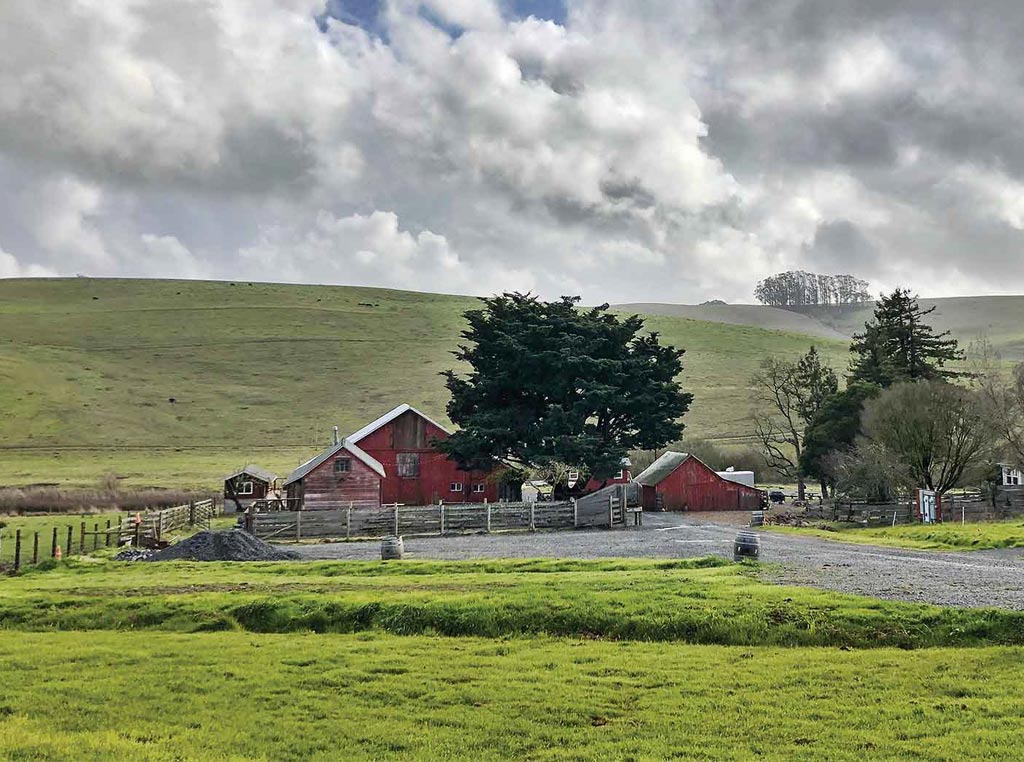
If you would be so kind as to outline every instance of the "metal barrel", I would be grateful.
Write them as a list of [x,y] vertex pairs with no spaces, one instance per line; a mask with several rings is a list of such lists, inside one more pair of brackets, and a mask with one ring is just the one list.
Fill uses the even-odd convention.
[[738,534],[734,542],[734,560],[739,561],[747,559],[752,560],[758,560],[760,553],[760,541],[759,537],[756,533],[746,530],[741,530]]
[[759,526],[763,526],[764,522],[764,511],[753,511],[751,514],[750,526],[753,527]]
[[399,560],[403,558],[404,552],[404,545],[402,536],[389,536],[382,539],[381,550],[381,556],[382,560]]

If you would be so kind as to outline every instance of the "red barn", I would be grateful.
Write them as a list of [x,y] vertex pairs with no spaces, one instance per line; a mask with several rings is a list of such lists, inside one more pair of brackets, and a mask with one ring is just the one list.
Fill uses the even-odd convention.
[[439,502],[452,503],[495,501],[499,499],[498,471],[464,471],[453,461],[433,447],[434,441],[446,439],[451,434],[439,424],[408,404],[402,404],[343,440],[339,441],[323,453],[300,466],[284,480],[288,498],[298,499],[304,509],[342,509],[351,503],[355,507],[378,506],[384,504],[428,505]]
[[584,492],[589,494],[610,485],[617,484],[629,484],[632,478],[631,473],[631,468],[632,464],[629,458],[623,458],[621,462],[622,468],[610,478],[602,480],[590,478],[586,484]]
[[451,503],[495,501],[499,498],[498,472],[462,471],[454,461],[433,447],[433,442],[447,439],[451,434],[438,423],[408,404],[402,404],[348,437],[346,441],[355,444],[382,464],[386,474],[382,488],[382,502],[412,505],[425,505],[440,502]]
[[635,481],[641,486],[643,509],[650,510],[693,511],[758,510],[762,507],[764,494],[762,490],[725,479],[693,455],[668,451],[636,477]]

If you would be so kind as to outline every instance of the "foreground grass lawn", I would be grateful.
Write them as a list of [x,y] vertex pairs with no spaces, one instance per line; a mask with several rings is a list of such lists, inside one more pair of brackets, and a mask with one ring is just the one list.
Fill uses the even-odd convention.
[[918,524],[866,528],[854,525],[839,523],[830,523],[828,529],[809,527],[767,526],[764,530],[801,535],[808,535],[840,541],[917,549],[948,550],[973,550],[1024,547],[1024,521],[1015,519],[1006,521],[961,524],[957,522],[930,525]]
[[295,635],[128,633],[24,633],[0,639],[0,758],[7,760],[188,760],[192,761],[255,760],[636,760],[952,760],[1017,759],[1024,740],[1023,650],[1012,648],[926,651],[744,648],[538,638],[497,640],[357,635]]
[[376,631],[402,635],[430,634],[494,637],[538,635],[736,645],[904,647],[1024,645],[1024,612],[950,609],[768,584],[753,579],[754,568],[713,559],[568,561],[534,560],[463,562],[283,562],[259,564],[175,563],[119,563],[96,559],[71,561],[0,581],[0,628],[11,630],[169,630],[191,632],[238,630],[267,633]]

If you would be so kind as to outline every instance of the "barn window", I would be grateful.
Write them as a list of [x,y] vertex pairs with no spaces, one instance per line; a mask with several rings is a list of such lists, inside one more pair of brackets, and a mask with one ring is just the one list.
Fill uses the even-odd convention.
[[349,458],[339,458],[334,461],[334,473],[348,473],[351,469],[351,462]]
[[459,482],[452,482],[450,485],[450,491],[455,492],[463,492],[463,483]]
[[616,480],[622,480],[624,476],[624,470],[620,469],[617,473],[615,477]]
[[399,477],[415,477],[419,476],[420,470],[420,462],[419,453],[397,453],[396,460],[397,472]]
[[482,493],[486,491],[486,485],[483,483],[478,483],[473,485],[473,493]]
[[243,481],[238,484],[238,495],[252,495],[254,492],[254,486],[253,482],[249,481]]

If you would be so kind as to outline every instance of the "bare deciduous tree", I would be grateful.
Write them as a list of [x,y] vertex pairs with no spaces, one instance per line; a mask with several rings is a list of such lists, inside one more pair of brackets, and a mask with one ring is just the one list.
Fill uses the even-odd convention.
[[987,340],[972,342],[967,353],[971,371],[972,383],[989,410],[991,418],[1008,457],[1015,460],[1015,465],[1024,465],[1024,363],[1019,363],[1008,374],[998,354]]
[[799,500],[805,498],[805,479],[800,463],[805,428],[818,412],[828,397],[837,391],[838,381],[833,370],[820,362],[820,358],[815,348],[811,347],[808,353],[796,361],[787,361],[769,357],[762,360],[760,372],[751,380],[755,393],[768,412],[753,413],[753,425],[767,465],[782,475],[797,482]]
[[942,381],[919,381],[896,384],[866,404],[861,426],[868,441],[885,449],[906,472],[915,485],[942,493],[964,483],[965,479],[984,466],[992,451],[996,438],[992,418],[978,392]]

